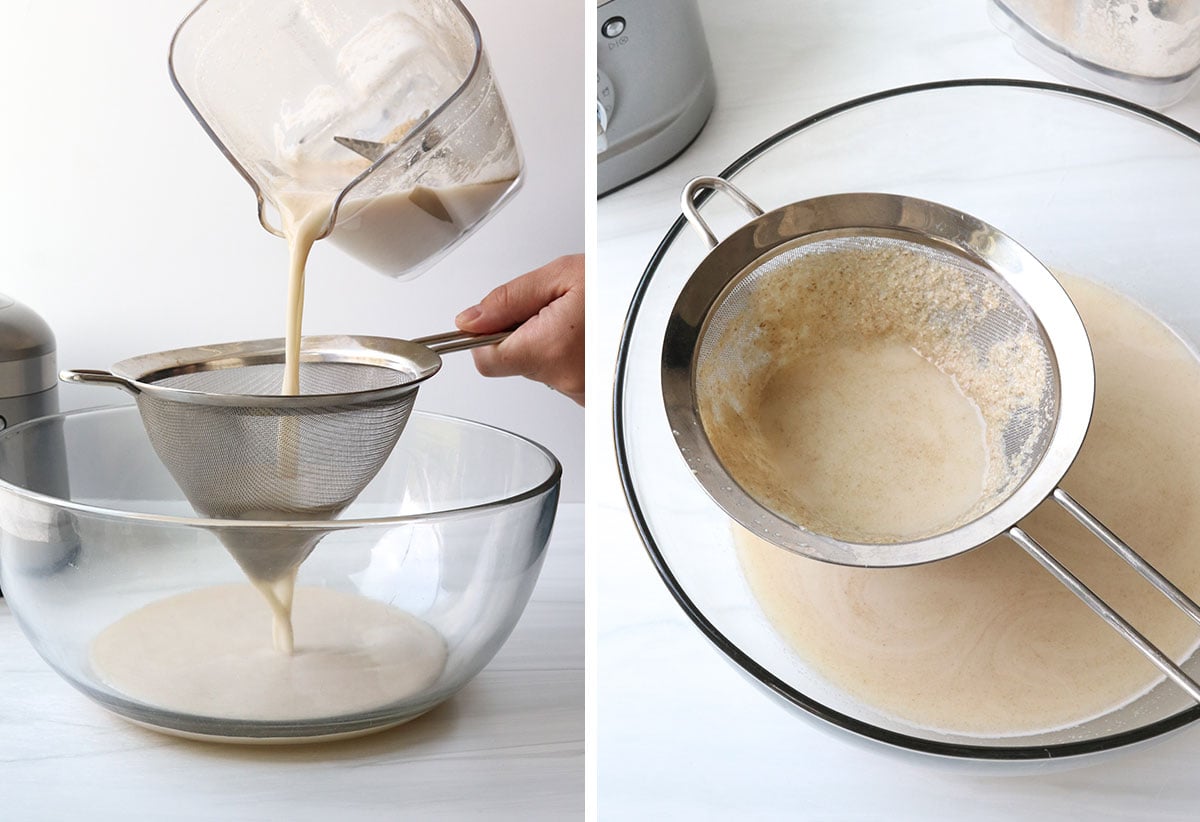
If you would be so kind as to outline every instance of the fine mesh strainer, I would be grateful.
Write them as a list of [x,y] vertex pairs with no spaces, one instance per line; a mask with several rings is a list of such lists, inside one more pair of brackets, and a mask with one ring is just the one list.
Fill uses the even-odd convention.
[[[508,334],[472,335],[454,332],[409,341],[367,336],[323,336],[303,338],[299,395],[280,395],[284,366],[284,340],[275,339],[195,347],[137,356],[115,364],[111,372],[86,370],[63,371],[63,380],[117,386],[133,395],[152,446],[196,511],[214,519],[279,521],[331,519],[351,503],[381,468],[405,427],[421,383],[440,370],[440,354],[498,342]],[[240,537],[244,531],[220,530],[222,540],[245,571],[254,579],[272,581],[285,576],[306,558],[321,536],[300,530],[293,534],[282,529],[267,536]]]
[[[1027,534],[1017,523],[1049,496],[1199,624],[1200,608],[1058,486],[1080,449],[1091,418],[1095,386],[1091,348],[1081,320],[1069,298],[1048,269],[1012,239],[978,219],[931,202],[896,195],[865,193],[831,195],[795,203],[766,213],[734,186],[720,178],[700,177],[684,187],[682,211],[711,247],[681,291],[667,323],[662,352],[661,377],[666,416],[680,451],[705,492],[737,523],[770,542],[817,560],[864,567],[904,566],[934,561],[968,551],[1001,534],[1010,537],[1198,702],[1200,686]],[[764,331],[772,314],[792,334],[808,333],[792,314],[797,298],[776,292],[791,285],[778,272],[820,268],[821,260],[848,254],[915,255],[941,267],[936,284],[895,282],[882,286],[874,302],[860,294],[848,295],[840,310],[857,313],[864,324],[887,322],[886,314],[908,315],[954,364],[1002,390],[980,403],[996,464],[978,502],[958,519],[928,533],[898,538],[881,535],[832,536],[808,519],[803,526],[786,503],[787,489],[770,488],[769,463],[747,436],[739,441],[746,389],[755,367],[770,360],[773,342]],[[694,195],[707,188],[725,193],[752,215],[752,220],[719,242],[696,208]],[[1026,356],[1015,359],[1003,355],[1021,349]],[[963,387],[963,373],[950,372]]]

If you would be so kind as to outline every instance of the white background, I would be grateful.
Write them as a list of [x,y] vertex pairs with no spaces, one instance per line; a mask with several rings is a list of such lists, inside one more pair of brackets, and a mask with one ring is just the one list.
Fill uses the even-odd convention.
[[[197,344],[283,336],[286,283],[285,243],[259,227],[252,192],[194,120],[170,83],[166,65],[170,36],[196,0],[6,2],[0,17],[0,150],[4,168],[0,218],[0,290],[42,314],[57,335],[59,367],[104,368],[129,355]],[[318,243],[309,263],[304,333],[358,333],[410,338],[453,329],[453,316],[511,277],[584,246],[583,51],[583,3],[572,0],[475,1],[471,4],[526,158],[526,182],[514,200],[456,251],[414,282],[398,283],[374,272],[333,247]],[[480,420],[529,436],[551,449],[564,464],[563,500],[583,500],[583,412],[566,398],[518,378],[487,381],[475,372],[469,353],[447,355],[443,370],[421,390],[417,407]],[[121,394],[97,387],[63,386],[63,409],[124,401]]]
[[[877,820],[982,819],[1196,819],[1200,803],[1200,729],[1192,728],[1166,742],[1072,771],[1006,778],[987,771],[965,773],[916,764],[875,747],[857,747],[794,715],[756,689],[690,623],[657,576],[628,515],[616,473],[607,421],[598,408],[601,382],[609,386],[623,319],[635,286],[660,239],[679,214],[679,191],[692,176],[716,173],[754,145],[784,127],[839,102],[899,85],[958,77],[1010,77],[1057,80],[1015,54],[1009,39],[990,25],[983,0],[810,0],[700,1],[718,84],[717,109],[697,141],[678,160],[650,177],[599,201],[597,220],[597,269],[602,280],[589,296],[590,438],[588,550],[597,605],[595,671],[597,785],[599,819],[829,819]],[[1193,127],[1200,126],[1199,89],[1167,113]]]

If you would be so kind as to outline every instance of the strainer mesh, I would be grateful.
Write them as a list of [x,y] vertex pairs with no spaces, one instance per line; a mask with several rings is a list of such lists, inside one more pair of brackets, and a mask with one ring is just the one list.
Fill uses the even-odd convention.
[[357,496],[381,468],[401,434],[412,409],[418,388],[384,399],[347,401],[345,394],[401,385],[411,377],[395,369],[360,363],[316,362],[301,364],[301,394],[338,394],[328,405],[292,408],[282,396],[278,405],[263,405],[247,396],[239,403],[239,395],[277,395],[283,378],[283,363],[221,367],[142,380],[150,385],[221,396],[228,404],[212,404],[160,397],[148,391],[139,394],[138,405],[146,431],[158,455],[197,511],[209,517],[233,519],[323,519],[335,516]]
[[[694,369],[694,396],[711,445],[732,479],[761,504],[786,518],[796,520],[786,489],[736,467],[753,463],[752,405],[757,399],[749,389],[754,373],[775,367],[791,343],[806,336],[829,314],[853,316],[854,333],[899,337],[953,378],[979,409],[986,423],[988,478],[981,499],[949,530],[983,515],[1007,499],[1033,471],[1049,443],[1057,414],[1057,373],[1045,333],[1027,305],[994,272],[949,251],[894,237],[851,236],[808,239],[788,246],[736,276],[709,313],[699,341]],[[731,423],[746,434],[737,443],[738,454],[712,432],[717,427],[729,429]],[[827,311],[815,311],[804,302],[820,294],[834,295]]]

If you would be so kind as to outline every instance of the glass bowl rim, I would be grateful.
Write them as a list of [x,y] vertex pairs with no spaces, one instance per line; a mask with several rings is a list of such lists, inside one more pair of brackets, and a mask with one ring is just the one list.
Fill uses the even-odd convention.
[[[412,416],[457,424],[494,433],[532,448],[549,462],[547,476],[535,484],[501,498],[475,504],[421,513],[380,517],[361,517],[330,520],[234,520],[155,514],[147,512],[127,511],[68,500],[29,490],[0,478],[0,489],[32,502],[96,518],[170,526],[199,528],[210,530],[215,527],[233,530],[280,529],[325,533],[376,526],[408,525],[457,518],[464,515],[493,512],[521,502],[540,497],[559,485],[563,468],[557,457],[544,446],[524,436],[493,425],[446,414],[416,410]],[[138,415],[137,407],[132,405],[105,405],[74,410],[32,419],[0,432],[0,442],[17,432],[53,422],[79,416],[99,416],[111,414]]]
[[[642,304],[659,265],[687,223],[682,214],[675,219],[656,248],[634,290],[621,333],[614,377],[612,416],[614,448],[623,495],[640,538],[663,583],[688,618],[727,659],[758,684],[793,707],[849,733],[894,747],[955,760],[1018,761],[1061,759],[1116,749],[1155,738],[1200,720],[1200,703],[1144,726],[1088,739],[1047,745],[984,745],[933,740],[883,728],[833,709],[777,678],[718,630],[680,584],[657,543],[634,486],[623,410],[631,344]],[[965,78],[904,85],[861,96],[822,110],[779,130],[738,157],[715,176],[729,179],[750,165],[764,153],[801,132],[844,113],[890,99],[923,93],[972,88],[996,88],[1043,92],[1091,102],[1146,119],[1200,146],[1200,132],[1151,109],[1107,94],[1060,83],[1004,78]],[[696,205],[702,204],[714,193],[709,189],[696,196]]]

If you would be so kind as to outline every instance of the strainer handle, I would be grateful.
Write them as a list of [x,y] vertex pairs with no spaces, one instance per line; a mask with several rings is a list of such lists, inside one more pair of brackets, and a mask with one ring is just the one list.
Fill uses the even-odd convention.
[[[1044,547],[1017,526],[1008,530],[1007,535],[1150,661],[1195,700],[1200,703],[1200,685],[1061,563],[1048,553]],[[1055,501],[1176,605],[1195,621],[1200,624],[1200,607],[1075,500],[1064,489],[1058,488],[1052,494]]]
[[461,331],[454,331],[433,335],[411,340],[411,342],[424,346],[439,354],[460,351],[501,342],[512,333],[512,329],[488,334],[473,334]]
[[60,372],[60,379],[65,382],[104,385],[110,385],[121,389],[134,396],[140,395],[140,389],[131,381],[107,371],[87,369],[79,369],[75,370],[64,370]]
[[718,246],[718,239],[700,214],[694,198],[697,193],[703,190],[721,191],[732,199],[753,217],[763,216],[764,211],[741,190],[723,178],[708,176],[701,176],[692,180],[684,187],[681,197],[681,207],[685,217],[706,241],[710,249]]

